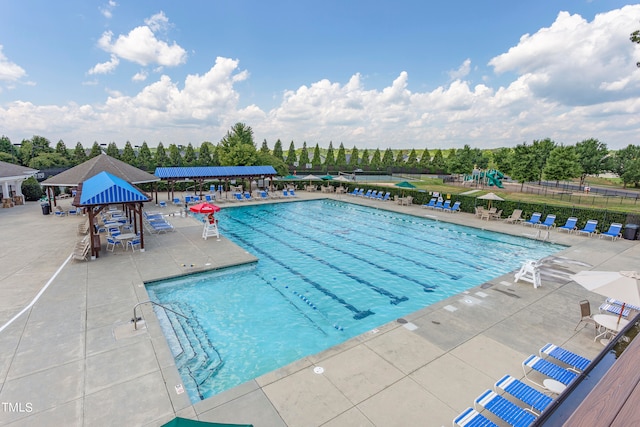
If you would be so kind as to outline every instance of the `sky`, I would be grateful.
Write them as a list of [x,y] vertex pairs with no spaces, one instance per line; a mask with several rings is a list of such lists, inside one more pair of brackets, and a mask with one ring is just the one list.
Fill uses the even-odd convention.
[[639,144],[640,114],[640,46],[629,41],[630,34],[640,28],[640,5],[612,0],[560,0],[533,2],[458,0],[435,2],[420,0],[377,1],[363,0],[261,0],[207,1],[183,0],[89,1],[9,0],[0,2],[0,133],[15,143],[38,135],[73,148],[79,141],[88,149],[94,142],[153,146],[220,141],[236,122],[252,127],[258,148],[265,139],[270,149],[279,138],[286,150],[292,140],[296,147],[343,143],[346,148],[436,149],[509,147],[546,138],[567,146],[594,137],[613,149]]

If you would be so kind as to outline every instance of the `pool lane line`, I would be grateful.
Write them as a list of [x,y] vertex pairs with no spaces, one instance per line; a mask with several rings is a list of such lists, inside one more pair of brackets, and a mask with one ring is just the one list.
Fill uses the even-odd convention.
[[70,254],[66,260],[59,267],[56,271],[29,304],[25,307],[17,314],[7,322],[0,328],[0,333],[10,325],[23,314],[31,308],[38,300],[51,284],[62,270],[72,258],[74,254]]
[[[296,247],[285,241],[261,230],[260,230],[241,220],[236,219],[236,221],[274,240],[285,246],[298,252],[330,268],[337,271],[343,275],[348,277],[355,281],[372,289],[373,291],[390,299],[391,304],[396,305],[409,299],[405,296],[400,297],[387,290],[359,277],[353,273],[345,270],[315,255],[311,254],[304,250]],[[298,232],[279,226],[281,228],[298,235],[306,239],[315,240]],[[316,241],[316,243],[323,244],[320,242]],[[342,252],[347,255],[350,253]],[[278,226],[272,223],[270,224]]]
[[327,296],[338,302],[347,309],[354,313],[353,319],[359,320],[375,313],[368,309],[364,311],[357,308],[341,298],[318,283],[314,281],[275,258],[267,252],[249,242],[234,232],[226,231],[227,235],[232,236],[243,244],[247,248],[251,248],[256,252],[269,259],[294,275],[298,276],[304,281],[312,286]]
[[[304,235],[294,230],[282,226],[266,219],[261,219],[263,221],[314,242],[322,246],[327,247],[346,256],[351,257],[367,264],[374,268],[382,271],[393,276],[399,277],[408,282],[412,282],[422,287],[425,292],[432,292],[437,286],[427,284],[401,273],[379,265],[357,254],[342,249],[333,245],[328,244],[310,236]],[[347,271],[345,274],[349,277],[368,286],[368,282]],[[410,259],[395,255],[392,255],[413,263],[420,267],[429,267]],[[310,225],[304,224],[310,227],[321,232],[326,233],[326,231]],[[330,267],[344,271],[333,264],[329,264]],[[402,301],[406,301],[408,297],[401,297]],[[289,221],[300,223],[293,218]],[[395,306],[399,302],[392,302]],[[391,296],[393,294],[385,289]],[[319,262],[326,263],[326,261],[322,260]],[[362,244],[365,247],[370,245]],[[353,240],[346,238],[344,239],[353,241]],[[278,240],[271,236],[268,237]],[[381,252],[386,253],[385,251],[380,250]]]

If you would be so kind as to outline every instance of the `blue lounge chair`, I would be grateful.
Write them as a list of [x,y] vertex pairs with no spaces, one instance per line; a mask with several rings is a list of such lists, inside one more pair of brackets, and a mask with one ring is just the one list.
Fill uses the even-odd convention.
[[292,197],[296,197],[296,195],[293,189],[290,189],[289,192],[289,196]]
[[355,196],[358,194],[359,190],[360,189],[356,187],[351,193],[349,193],[350,195]]
[[176,205],[181,205],[180,199],[178,198],[173,198],[173,204]]
[[165,201],[161,201],[160,200],[159,205],[161,208],[165,208],[167,207],[167,203]]
[[570,233],[575,230],[577,221],[578,221],[578,218],[574,217],[569,217],[564,225],[556,228],[556,230],[561,231],[567,231],[567,233]]
[[537,212],[533,213],[530,219],[522,222],[523,225],[528,225],[533,227],[533,226],[538,224],[540,223],[541,213]]
[[506,375],[494,385],[495,391],[502,390],[530,406],[530,408],[538,413],[542,413],[549,405],[553,400],[552,398],[517,379],[509,375]]
[[574,372],[563,368],[553,363],[534,355],[532,355],[522,363],[525,378],[535,384],[541,387],[546,388],[545,386],[530,379],[527,375],[527,368],[537,371],[544,375],[565,385],[568,385],[579,375]]
[[386,192],[386,193],[380,200],[384,201],[388,201],[390,198],[390,192]]
[[285,197],[289,197],[289,195],[288,190],[283,190],[282,196]]
[[361,188],[356,195],[357,196],[361,197],[364,196],[365,192],[364,194],[364,190],[365,189]]
[[438,201],[433,207],[433,209],[442,209],[443,205],[443,201]]
[[460,206],[461,202],[460,201],[456,201],[453,206],[452,206],[449,208],[443,208],[444,212],[451,213],[455,213],[460,211]]
[[369,195],[370,196],[365,196],[370,198],[373,199],[377,197],[377,190],[373,190]]
[[540,357],[547,355],[571,367],[569,369],[578,373],[584,371],[591,362],[591,360],[576,354],[563,348],[550,343],[548,343],[539,350]]
[[249,192],[245,192],[244,195],[244,199],[248,201],[249,200],[253,200],[250,193]]
[[597,220],[588,220],[584,228],[579,230],[574,231],[577,233],[582,233],[586,234],[590,237],[598,231],[596,229],[598,222]]
[[427,204],[423,204],[422,207],[425,208],[434,208],[436,204],[437,199],[435,198],[431,198],[431,199]]
[[613,241],[620,237],[621,237],[621,233],[622,225],[621,223],[611,223],[609,228],[607,231],[600,234],[600,238],[606,237],[610,237]]
[[446,200],[443,205],[439,207],[437,206],[434,208],[437,210],[446,210],[450,209],[451,200]]
[[464,427],[498,427],[497,425],[485,417],[473,408],[468,408],[453,420],[453,426]]
[[237,201],[242,201],[244,200],[242,194],[240,193],[234,193],[234,196]]
[[208,202],[212,202],[212,198],[211,195],[207,195],[209,194],[205,195],[205,200]]
[[622,306],[624,304],[626,308],[637,311],[640,311],[640,307],[638,306],[633,305],[624,303],[623,302],[612,298],[608,298],[606,301],[606,303]]
[[372,190],[370,189],[368,190],[367,190],[366,195],[365,193],[363,197],[368,198],[371,194]]
[[544,222],[538,224],[536,225],[540,228],[545,228],[549,229],[550,228],[555,227],[555,223],[556,215],[552,214],[548,214],[544,221]]
[[628,317],[630,313],[630,309],[626,308],[626,305],[624,310],[623,312],[622,307],[623,306],[615,304],[603,303],[599,308],[600,313],[601,312],[608,312],[619,316],[622,310],[622,315],[624,318]]
[[[473,402],[474,404],[487,410],[506,422],[510,425],[516,427],[526,427],[532,424],[536,419],[536,415],[528,409],[522,409],[509,400],[491,390],[487,390]],[[475,409],[478,410],[477,406]]]
[[261,199],[266,200],[268,197],[268,193],[265,191],[261,191],[260,194]]

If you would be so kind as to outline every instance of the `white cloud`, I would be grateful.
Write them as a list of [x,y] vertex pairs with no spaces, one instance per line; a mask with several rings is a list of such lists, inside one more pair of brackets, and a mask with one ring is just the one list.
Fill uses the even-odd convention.
[[97,74],[105,74],[112,73],[117,67],[119,63],[118,57],[112,54],[110,61],[102,63],[96,64],[93,68],[88,71],[88,74],[92,75]]
[[98,47],[120,58],[145,66],[152,64],[156,64],[162,66],[176,66],[186,62],[186,51],[175,42],[170,44],[163,40],[159,40],[154,33],[168,26],[168,18],[161,12],[144,21],[148,24],[134,28],[127,35],[120,35],[113,41],[114,34],[110,30],[103,33],[98,42]]
[[132,81],[136,82],[140,82],[145,81],[148,77],[148,72],[144,70],[141,71],[137,73],[132,77]]
[[112,14],[113,9],[117,6],[116,2],[112,0],[109,0],[105,6],[99,8],[99,9],[101,13],[105,18],[110,19],[113,17],[113,12]]
[[471,60],[468,58],[463,62],[457,70],[449,71],[449,76],[452,80],[456,80],[461,79],[465,77],[469,74],[471,67]]
[[19,80],[26,75],[26,71],[22,67],[10,61],[3,53],[3,45],[0,45],[0,81],[4,81],[15,82]]

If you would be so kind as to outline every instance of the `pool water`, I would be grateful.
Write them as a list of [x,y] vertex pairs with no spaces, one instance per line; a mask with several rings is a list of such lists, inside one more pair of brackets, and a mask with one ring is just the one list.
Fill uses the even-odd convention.
[[204,399],[304,357],[321,351],[374,328],[516,269],[526,259],[539,259],[560,250],[562,246],[407,215],[330,200],[253,205],[224,209],[216,215],[221,233],[257,257],[259,261],[250,265],[147,283],[147,290],[151,299],[185,315],[187,319],[156,307],[156,312],[192,401]]

